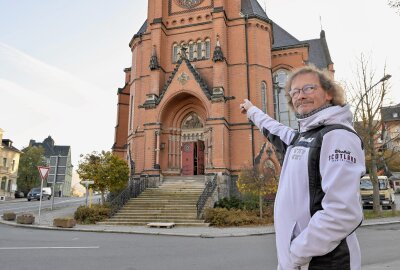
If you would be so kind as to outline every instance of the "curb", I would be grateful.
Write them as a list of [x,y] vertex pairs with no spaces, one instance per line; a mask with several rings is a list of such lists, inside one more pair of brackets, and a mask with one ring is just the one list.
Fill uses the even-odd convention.
[[[123,231],[124,226],[117,227],[122,229],[122,230],[117,230],[112,228],[108,228],[100,227],[98,229],[92,228],[94,227],[88,228],[77,227],[71,228],[63,228],[55,227],[47,225],[38,225],[36,224],[32,225],[18,224],[14,222],[0,220],[0,224],[17,227],[36,229],[42,230],[69,231],[77,231],[99,233],[113,233],[128,234],[147,235],[170,236],[188,237],[211,238],[221,238],[238,237],[259,236],[273,234],[275,234],[275,231],[272,227],[270,231],[264,232],[243,232],[225,233],[221,232],[213,233],[191,233],[167,231],[160,231],[158,232],[153,230],[148,232],[144,231],[130,230],[132,231],[124,230]],[[363,224],[359,227],[370,227],[384,225],[396,224],[400,224],[400,220],[395,220],[387,221],[381,220],[383,221],[377,221],[366,224]]]
[[[18,224],[14,222],[0,220],[0,224],[8,225],[9,226],[26,228],[42,230],[69,231],[80,231],[84,232],[105,233],[115,233],[128,234],[147,235],[170,236],[188,237],[211,238],[222,238],[235,237],[258,236],[271,234],[275,233],[274,229],[268,232],[251,232],[245,233],[241,232],[231,233],[195,233],[173,232],[157,232],[153,231],[149,232],[132,230],[132,231],[123,230],[119,230],[103,228],[96,229],[92,228],[62,228],[45,225],[39,225],[35,224],[31,225],[22,224]],[[123,229],[123,226],[119,227]]]

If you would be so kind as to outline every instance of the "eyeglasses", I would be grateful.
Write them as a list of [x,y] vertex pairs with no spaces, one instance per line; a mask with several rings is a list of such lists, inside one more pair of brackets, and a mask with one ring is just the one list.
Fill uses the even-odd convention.
[[307,95],[312,93],[318,86],[314,84],[308,84],[306,85],[305,85],[301,88],[295,88],[290,90],[289,92],[289,96],[292,98],[296,97],[300,94],[300,90],[303,94]]

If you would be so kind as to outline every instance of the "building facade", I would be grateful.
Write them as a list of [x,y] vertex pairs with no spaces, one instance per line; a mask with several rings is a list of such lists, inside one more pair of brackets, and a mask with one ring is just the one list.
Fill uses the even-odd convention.
[[17,189],[17,180],[19,161],[21,151],[16,148],[12,145],[13,142],[9,139],[3,139],[3,135],[4,131],[0,128],[0,143],[1,141],[0,150],[0,194],[3,198],[12,197],[15,195],[13,194]]
[[73,167],[71,157],[71,146],[65,146],[55,145],[55,143],[51,136],[49,136],[42,142],[37,142],[34,140],[30,140],[29,147],[38,147],[40,146],[44,148],[44,155],[46,159],[48,166],[50,166],[49,176],[48,176],[46,185],[51,185],[56,178],[56,183],[53,191],[55,196],[71,196],[72,175]]
[[382,139],[384,144],[387,149],[391,149],[397,152],[400,152],[400,104],[394,106],[382,107],[381,109],[382,135]]
[[317,39],[302,41],[298,40],[269,18],[256,0],[149,0],[147,19],[129,43],[132,54],[132,66],[125,69],[125,85],[118,90],[118,113],[113,152],[123,158],[131,160],[133,175],[150,177],[156,181],[164,175],[210,175],[218,173],[220,189],[227,195],[242,167],[251,164],[266,140],[239,110],[239,104],[248,98],[257,106],[283,123],[296,128],[297,122],[293,112],[289,111],[283,89],[288,76],[293,69],[312,63],[321,68],[334,72],[324,32]]

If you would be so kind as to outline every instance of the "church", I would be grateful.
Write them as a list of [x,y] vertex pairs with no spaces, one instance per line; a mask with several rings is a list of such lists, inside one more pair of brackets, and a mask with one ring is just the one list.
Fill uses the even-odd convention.
[[131,163],[131,172],[134,177],[147,177],[157,184],[166,176],[218,175],[218,185],[224,195],[229,197],[242,167],[253,163],[265,141],[259,130],[240,113],[239,106],[243,99],[247,99],[282,123],[297,128],[296,116],[288,108],[284,92],[284,85],[291,70],[311,63],[334,74],[333,63],[330,56],[324,30],[317,39],[300,41],[269,18],[256,0],[148,0],[148,12],[146,20],[130,41],[129,46],[132,53],[132,66],[125,69],[125,85],[118,90],[117,119],[113,152]]

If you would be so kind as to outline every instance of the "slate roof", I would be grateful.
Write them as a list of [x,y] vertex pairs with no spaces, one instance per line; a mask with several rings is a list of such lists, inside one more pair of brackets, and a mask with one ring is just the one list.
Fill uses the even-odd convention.
[[273,37],[274,37],[272,49],[284,47],[297,46],[303,44],[299,40],[290,34],[276,23],[272,21],[273,33]]
[[243,15],[247,15],[249,17],[256,17],[269,22],[270,20],[265,12],[258,2],[257,0],[242,0],[241,3],[241,12]]
[[64,146],[54,145],[54,140],[49,136],[41,143],[34,140],[30,140],[29,146],[34,146],[39,147],[39,146],[43,147],[45,151],[44,154],[45,157],[56,156],[69,156],[70,152],[70,146]]
[[2,143],[3,149],[7,149],[7,150],[20,153],[21,151],[16,148],[13,146],[12,145],[12,141],[8,139],[2,139]]
[[328,47],[324,30],[321,31],[319,39],[313,39],[309,40],[301,41],[297,39],[277,24],[274,22],[272,22],[274,40],[272,49],[276,50],[293,47],[302,47],[307,46],[309,49],[309,63],[312,63],[319,68],[323,69],[328,67],[329,64],[333,64],[330,55]]
[[145,20],[145,21],[142,25],[139,30],[134,36],[133,38],[134,38],[140,35],[145,33],[147,29],[147,20]]
[[[394,106],[384,107],[381,108],[381,117],[382,121],[386,122],[391,121],[400,121],[400,104],[398,104]],[[394,116],[394,113],[397,113],[397,117]]]

